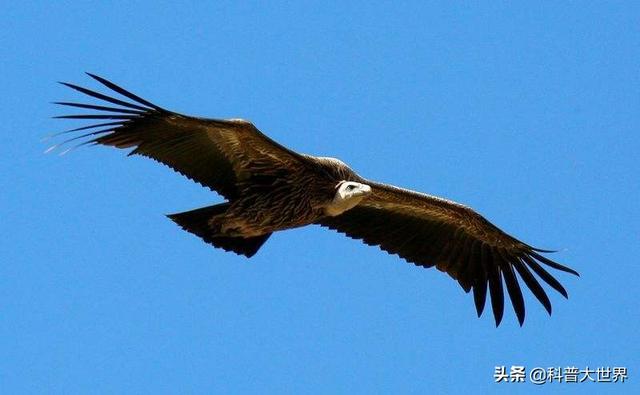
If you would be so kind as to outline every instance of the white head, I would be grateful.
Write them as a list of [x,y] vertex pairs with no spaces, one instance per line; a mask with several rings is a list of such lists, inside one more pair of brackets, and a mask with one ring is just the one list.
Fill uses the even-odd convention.
[[356,182],[348,181],[341,181],[336,186],[336,191],[333,199],[329,205],[325,207],[325,213],[330,216],[336,216],[354,207],[366,196],[371,193],[371,187],[368,185]]

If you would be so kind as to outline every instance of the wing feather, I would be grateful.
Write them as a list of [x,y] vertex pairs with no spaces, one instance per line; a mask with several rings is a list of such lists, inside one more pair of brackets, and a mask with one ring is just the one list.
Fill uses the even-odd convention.
[[551,303],[546,293],[542,287],[523,262],[521,258],[516,257],[512,262],[512,263],[527,286],[531,290],[534,295],[546,309],[549,315],[551,315],[552,309]]
[[504,308],[504,297],[502,285],[501,272],[500,266],[495,261],[494,253],[491,249],[486,250],[491,257],[489,258],[491,262],[488,266],[489,292],[490,292],[492,309],[494,315],[496,326],[498,326],[503,318]]
[[499,251],[499,265],[503,275],[505,285],[506,285],[509,296],[520,325],[523,325],[525,317],[525,308],[523,296],[517,279],[514,273],[514,270],[511,263],[506,258],[502,248]]
[[476,263],[476,275],[474,281],[474,285],[473,289],[474,293],[474,300],[478,317],[482,315],[486,302],[486,298],[488,282],[487,273],[487,268],[489,264],[488,246],[483,243],[481,250],[481,259],[479,263]]

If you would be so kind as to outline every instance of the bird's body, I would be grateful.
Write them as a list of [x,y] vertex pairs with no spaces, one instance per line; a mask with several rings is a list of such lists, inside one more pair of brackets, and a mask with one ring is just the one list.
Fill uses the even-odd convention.
[[531,271],[566,297],[566,290],[540,264],[577,275],[576,271],[552,261],[539,253],[548,251],[536,249],[506,234],[470,208],[448,200],[364,179],[338,159],[300,154],[280,145],[263,134],[251,123],[240,119],[224,120],[190,117],[163,109],[100,77],[89,75],[112,90],[133,101],[125,101],[68,83],[63,85],[119,107],[62,102],[56,104],[100,111],[96,114],[69,115],[58,118],[108,120],[69,131],[94,130],[76,138],[91,137],[86,143],[134,149],[129,153],[146,156],[164,164],[191,179],[219,193],[226,202],[168,216],[178,225],[216,247],[250,257],[256,253],[273,232],[313,224],[333,229],[424,267],[436,267],[458,281],[466,292],[473,291],[477,312],[481,316],[489,290],[496,324],[502,320],[504,300],[503,282],[506,287],[520,324],[524,321],[524,301],[515,272],[551,314],[551,304],[545,292]]
[[[209,219],[210,228],[215,229],[217,234],[232,237],[255,237],[281,230],[299,227],[312,224],[325,217],[341,213],[340,207],[334,203],[336,186],[347,177],[348,181],[355,181],[359,177],[339,161],[328,158],[317,160],[311,156],[305,155],[306,163],[275,171],[268,167],[262,168],[258,163],[248,163],[251,170],[246,179],[238,180],[238,195],[227,203],[225,211]],[[172,219],[179,220],[179,215],[171,215]]]

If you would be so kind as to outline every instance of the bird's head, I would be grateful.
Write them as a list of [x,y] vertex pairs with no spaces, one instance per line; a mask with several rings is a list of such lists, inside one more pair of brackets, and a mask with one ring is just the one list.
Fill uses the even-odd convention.
[[346,201],[356,199],[359,201],[365,196],[371,192],[371,188],[369,185],[351,181],[342,181],[336,185],[336,193],[334,197],[334,201]]
[[366,184],[350,181],[341,181],[336,185],[334,196],[330,204],[325,207],[325,213],[330,216],[336,216],[354,207],[366,196],[371,193],[372,190],[370,186]]

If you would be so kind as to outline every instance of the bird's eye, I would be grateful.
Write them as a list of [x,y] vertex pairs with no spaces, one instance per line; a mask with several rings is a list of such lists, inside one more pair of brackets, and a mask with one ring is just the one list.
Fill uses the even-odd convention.
[[348,185],[346,189],[348,190],[346,191],[350,191],[354,189],[356,187],[353,185]]

